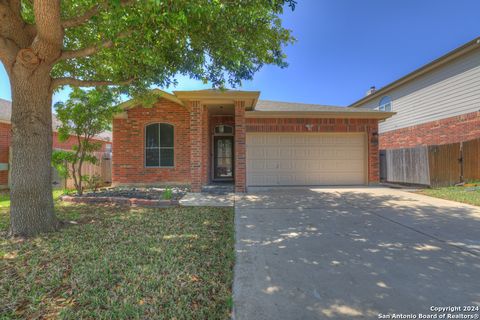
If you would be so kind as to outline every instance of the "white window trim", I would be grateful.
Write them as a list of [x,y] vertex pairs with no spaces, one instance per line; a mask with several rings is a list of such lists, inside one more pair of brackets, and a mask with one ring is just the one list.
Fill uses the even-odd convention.
[[386,96],[385,96],[380,99],[380,102],[384,99],[388,97],[390,101],[386,103],[382,104],[375,108],[375,110],[390,112],[392,111],[392,101],[390,97]]

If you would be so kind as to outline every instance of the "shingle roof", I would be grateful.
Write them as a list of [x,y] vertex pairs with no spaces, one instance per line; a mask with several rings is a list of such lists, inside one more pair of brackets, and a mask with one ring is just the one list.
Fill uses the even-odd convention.
[[[12,106],[10,101],[6,100],[0,98],[0,122],[6,122],[10,123],[11,119],[11,116]],[[97,136],[96,138],[101,140],[108,141],[112,141],[112,134],[109,130],[98,135]],[[52,114],[52,127],[53,131],[56,131],[60,125],[60,121],[58,120],[54,114]]]
[[298,103],[277,101],[265,100],[258,100],[254,112],[340,112],[349,113],[362,112],[362,113],[370,111],[377,112],[376,110],[357,109],[338,106],[323,105],[315,104]]

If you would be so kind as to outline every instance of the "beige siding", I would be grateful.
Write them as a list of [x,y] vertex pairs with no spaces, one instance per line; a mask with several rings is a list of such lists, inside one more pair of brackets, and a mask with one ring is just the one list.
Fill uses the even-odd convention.
[[379,96],[375,99],[364,104],[360,108],[376,108],[381,98],[386,95],[391,97],[393,111],[398,113],[378,126],[380,133],[437,120],[480,110],[480,48],[414,80]]

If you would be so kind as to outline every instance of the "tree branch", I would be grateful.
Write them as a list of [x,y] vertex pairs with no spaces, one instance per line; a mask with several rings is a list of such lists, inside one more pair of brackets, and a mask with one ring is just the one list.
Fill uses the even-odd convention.
[[0,60],[3,64],[8,74],[10,74],[12,70],[13,66],[15,62],[15,58],[17,54],[20,49],[12,40],[0,36]]
[[[72,18],[67,20],[63,20],[61,24],[63,28],[68,28],[81,26],[87,22],[93,17],[99,13],[104,7],[108,6],[108,5],[107,1],[102,1],[104,2],[99,3],[87,10],[81,15]],[[136,1],[130,0],[124,0],[120,1],[120,6],[127,6],[134,3]]]
[[54,61],[60,55],[64,34],[60,24],[61,22],[61,9],[60,0],[34,0],[34,11],[37,33],[36,37],[32,45],[32,49],[39,58],[48,62]]
[[0,1],[0,37],[8,39],[14,42],[17,47],[24,48],[28,47],[31,43],[32,38],[29,33],[24,31],[25,23],[17,10],[19,10],[15,3],[11,3],[7,1]]
[[[114,40],[108,40],[103,42],[98,45],[93,46],[76,50],[67,51],[63,51],[58,60],[63,60],[75,58],[79,58],[94,55],[102,49],[111,48],[114,44]],[[122,32],[117,35],[115,40],[125,38],[133,32],[131,31],[125,31],[127,32]]]
[[81,25],[88,21],[94,16],[98,13],[103,5],[103,2],[102,4],[98,4],[85,11],[84,14],[70,19],[62,21],[62,27],[65,28],[76,27]]
[[21,16],[21,0],[10,0],[10,7],[15,15],[18,17],[16,18],[22,19]]
[[51,86],[53,90],[60,86],[69,85],[75,87],[94,87],[99,86],[122,85],[127,85],[131,83],[136,78],[130,78],[130,79],[118,82],[112,81],[106,81],[86,80],[82,80],[71,77],[61,77],[53,80]]
[[59,59],[60,60],[64,60],[68,59],[79,58],[89,56],[95,54],[101,50],[102,49],[111,48],[114,44],[112,40],[108,40],[98,45],[80,49],[78,50],[67,51],[63,51]]

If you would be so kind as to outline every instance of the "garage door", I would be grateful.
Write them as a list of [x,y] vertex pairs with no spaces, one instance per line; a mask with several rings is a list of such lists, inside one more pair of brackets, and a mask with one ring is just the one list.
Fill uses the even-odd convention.
[[247,186],[302,185],[361,185],[366,183],[366,150],[365,135],[360,133],[247,133],[246,141],[247,149]]

